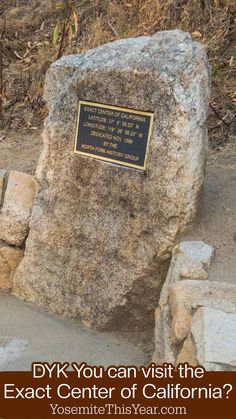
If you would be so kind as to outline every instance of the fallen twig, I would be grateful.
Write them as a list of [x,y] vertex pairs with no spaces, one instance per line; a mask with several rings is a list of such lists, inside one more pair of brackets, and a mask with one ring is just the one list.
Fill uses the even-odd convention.
[[112,25],[110,21],[108,21],[108,24],[109,26],[112,30],[116,36],[118,39],[119,37],[119,36],[116,30],[113,25]]
[[209,105],[212,110],[215,114],[225,125],[229,127],[231,124],[231,122],[229,123],[223,119],[216,109],[214,108],[212,104]]

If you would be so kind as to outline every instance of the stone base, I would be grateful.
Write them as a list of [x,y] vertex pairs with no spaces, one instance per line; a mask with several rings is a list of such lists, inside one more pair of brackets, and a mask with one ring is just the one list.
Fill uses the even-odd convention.
[[[158,364],[170,362],[176,365],[187,362],[192,366],[201,365],[208,370],[217,371],[236,370],[236,285],[206,280],[207,274],[213,254],[213,248],[201,242],[183,242],[174,249],[172,260],[168,275],[162,290],[159,305],[156,311],[155,330],[155,341],[156,349],[152,361]],[[202,276],[198,273],[202,270]]]

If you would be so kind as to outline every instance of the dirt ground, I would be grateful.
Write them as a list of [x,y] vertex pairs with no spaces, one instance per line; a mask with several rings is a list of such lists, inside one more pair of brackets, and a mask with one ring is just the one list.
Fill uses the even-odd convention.
[[76,321],[60,318],[55,315],[50,315],[44,310],[22,301],[9,294],[0,291],[0,371],[14,371],[31,370],[31,362],[42,361],[51,363],[55,361],[60,362],[86,362],[90,365],[101,365],[105,366],[114,365],[144,365],[150,363],[153,350],[152,339],[149,332],[139,333],[129,333],[129,336],[116,332],[94,332],[85,328]]
[[4,137],[0,142],[0,168],[8,171],[11,170],[18,170],[30,174],[34,174],[35,170],[39,157],[42,148],[42,144],[41,131],[37,129],[38,130],[24,130],[17,132],[12,132]]
[[236,149],[235,144],[228,144],[227,146],[218,151],[212,150],[209,153],[206,168],[206,172],[204,186],[204,193],[201,211],[196,221],[184,238],[191,240],[202,240],[211,245],[215,248],[215,257],[210,272],[209,279],[214,281],[229,282],[236,283]]

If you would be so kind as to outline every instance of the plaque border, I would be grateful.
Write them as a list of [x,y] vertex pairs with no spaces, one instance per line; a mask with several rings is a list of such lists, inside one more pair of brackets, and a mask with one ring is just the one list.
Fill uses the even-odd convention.
[[[139,110],[131,108],[127,108],[125,107],[106,104],[92,101],[84,100],[79,100],[77,118],[76,129],[74,149],[74,153],[87,157],[96,159],[123,166],[124,167],[137,169],[143,171],[147,170],[146,169],[147,157],[149,144],[153,130],[154,116],[154,112],[144,111]],[[113,110],[123,110],[123,111],[140,115],[150,116],[150,122],[147,142],[144,162],[144,166],[136,165],[131,163],[127,163],[118,160],[95,155],[88,153],[76,150],[77,143],[78,139],[79,123],[80,117],[81,105],[90,105],[106,109],[109,108]]]

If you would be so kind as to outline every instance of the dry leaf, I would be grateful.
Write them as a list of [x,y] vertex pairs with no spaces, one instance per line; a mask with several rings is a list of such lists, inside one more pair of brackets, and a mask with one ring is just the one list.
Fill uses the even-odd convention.
[[201,38],[202,37],[202,33],[199,32],[199,31],[195,31],[191,33],[191,36],[194,38]]
[[229,65],[231,68],[234,64],[234,56],[231,56],[230,60],[229,61]]
[[78,26],[78,16],[76,12],[74,10],[73,12],[73,17],[74,27],[75,35],[77,35],[79,27]]
[[30,64],[31,62],[32,57],[25,57],[23,60],[24,63],[26,64]]
[[56,45],[59,37],[60,27],[60,22],[58,21],[54,29],[53,34],[53,41],[54,45]]
[[73,37],[73,33],[71,24],[68,24],[67,32],[68,34],[68,41],[70,45]]

